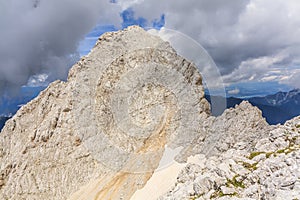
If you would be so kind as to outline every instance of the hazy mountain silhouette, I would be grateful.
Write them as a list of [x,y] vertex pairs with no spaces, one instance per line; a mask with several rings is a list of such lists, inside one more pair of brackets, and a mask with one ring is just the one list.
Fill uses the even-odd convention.
[[[257,106],[261,110],[263,115],[266,119],[268,123],[272,124],[276,124],[280,123],[282,124],[286,121],[296,116],[300,115],[300,89],[295,89],[288,92],[279,92],[272,95],[268,95],[264,97],[254,97],[247,99],[241,99],[233,97],[225,98],[226,97],[214,96],[206,95],[206,99],[210,102],[212,102],[215,104],[222,104],[226,100],[226,108],[230,108],[240,103],[244,100],[248,100],[252,105]],[[220,108],[214,104],[212,107],[212,114],[217,116],[224,112],[224,108]]]

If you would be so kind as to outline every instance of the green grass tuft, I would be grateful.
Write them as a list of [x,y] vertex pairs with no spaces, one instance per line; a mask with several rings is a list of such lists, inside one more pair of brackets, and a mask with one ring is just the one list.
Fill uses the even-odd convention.
[[252,159],[257,156],[261,154],[267,153],[265,152],[251,152],[249,156],[247,157],[250,159]]
[[237,181],[236,178],[240,175],[236,175],[231,179],[227,179],[227,181],[226,186],[229,187],[230,187],[230,185],[234,186],[235,188],[239,187],[244,189],[245,187],[244,183],[241,181]]

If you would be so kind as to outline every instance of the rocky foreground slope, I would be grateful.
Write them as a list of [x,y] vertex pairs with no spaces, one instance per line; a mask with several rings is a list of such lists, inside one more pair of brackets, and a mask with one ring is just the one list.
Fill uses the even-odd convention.
[[[193,163],[189,163],[179,174],[171,190],[158,199],[172,200],[179,199],[197,199],[201,200],[208,199],[230,199],[253,200],[260,199],[295,200],[300,199],[300,117],[296,117],[282,125],[271,127],[267,130],[264,130],[267,134],[260,139],[254,137],[253,140],[240,140],[232,143],[231,147],[218,151],[215,155],[209,156],[202,154],[197,154],[201,162]],[[246,106],[251,110],[256,109],[244,102],[234,109],[225,111],[225,113],[220,117],[225,119],[228,114],[237,113],[234,111]],[[248,130],[244,132],[242,129],[237,128],[235,133],[246,134]],[[247,126],[249,129],[255,125],[250,122]],[[239,121],[249,122],[246,117]]]
[[[169,44],[137,27],[131,27],[123,31],[107,33],[100,37],[96,45],[88,56],[81,59],[70,71],[67,82],[55,81],[35,99],[24,106],[7,122],[0,135],[0,199],[80,199],[84,200],[95,199],[154,199],[154,196],[164,199],[194,199],[235,198],[244,197],[258,199],[270,199],[286,197],[294,199],[299,197],[299,137],[300,119],[296,118],[283,126],[269,126],[262,117],[260,111],[245,101],[233,109],[226,110],[223,115],[217,118],[210,116],[209,105],[205,99],[201,75],[193,64],[178,55]],[[171,175],[175,178],[167,189],[156,191],[153,195],[143,192],[144,187],[159,187],[163,182],[152,181],[159,172],[170,169],[170,163],[181,165],[181,172],[174,170]],[[161,162],[169,151],[172,159],[163,164]],[[198,162],[191,162],[190,158],[197,158]]]

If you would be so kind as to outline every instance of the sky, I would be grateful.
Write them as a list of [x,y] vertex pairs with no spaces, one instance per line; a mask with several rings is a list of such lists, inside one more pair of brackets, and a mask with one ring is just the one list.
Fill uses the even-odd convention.
[[[155,28],[154,32],[164,38],[169,38],[171,42],[189,41],[189,44],[198,44],[199,48],[204,48],[215,63],[215,70],[222,87],[226,87],[226,95],[239,97],[270,94],[282,90],[287,90],[300,87],[300,7],[299,0],[192,0],[111,0],[21,0],[0,0],[0,103],[6,98],[20,95],[22,86],[35,87],[46,86],[50,82],[57,79],[65,80],[69,69],[82,55],[86,55],[93,46],[99,35],[107,31],[115,31],[136,24],[148,29]],[[178,46],[176,50],[185,55],[191,55],[195,50]],[[204,75],[206,83],[214,82],[217,77]],[[175,32],[176,37],[167,37]],[[203,74],[210,70],[203,69]],[[218,84],[214,89],[218,90]]]
[[182,32],[200,43],[209,53],[218,67],[224,83],[226,85],[234,84],[242,82],[275,82],[288,85],[294,88],[300,88],[300,11],[300,5],[298,0],[231,0],[227,1],[221,0],[204,0],[174,1],[148,0],[141,0],[134,3],[126,5],[134,10],[136,16],[143,16],[147,19],[153,20],[163,13],[165,17],[165,23],[164,27]]

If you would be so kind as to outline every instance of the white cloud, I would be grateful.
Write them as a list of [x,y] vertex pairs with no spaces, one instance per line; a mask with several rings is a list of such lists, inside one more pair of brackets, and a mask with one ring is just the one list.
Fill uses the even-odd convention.
[[144,0],[119,0],[115,3],[118,5],[123,9],[121,10],[125,10],[131,7],[132,6],[143,3]]
[[236,68],[229,74],[223,75],[223,79],[226,84],[237,83],[235,82],[256,81],[263,81],[268,79],[268,77],[273,77],[273,80],[278,79],[279,79],[282,74],[278,73],[278,69],[273,67],[277,66],[276,65],[276,63],[283,61],[286,57],[286,56],[282,54],[278,54],[278,55],[271,56],[267,56],[256,58],[251,59],[244,61]]
[[276,80],[280,77],[273,75],[269,76],[266,76],[261,79],[261,81],[266,82],[267,82]]
[[[132,5],[137,15],[145,17],[150,20],[157,18],[160,14],[164,13],[166,22],[165,27],[171,29],[184,33],[194,39],[205,47],[215,61],[220,70],[221,74],[225,76],[227,83],[234,81],[244,81],[264,79],[272,75],[272,70],[277,69],[284,75],[278,75],[278,80],[283,76],[289,74],[298,73],[292,77],[298,77],[299,72],[294,69],[296,67],[300,68],[300,5],[298,0],[247,0],[243,1],[237,0],[226,1],[222,0],[188,0],[184,1],[176,0],[169,1],[165,0],[144,0]],[[272,61],[277,55],[285,55],[284,59],[280,59],[276,62]],[[295,81],[292,79],[286,83],[295,85]],[[294,67],[292,70],[290,66]]]
[[[104,0],[89,0],[85,1],[75,0],[53,0],[49,1],[43,0],[38,1],[28,0],[0,0],[0,24],[1,28],[0,35],[0,93],[5,88],[11,88],[25,84],[30,76],[47,72],[52,73],[49,79],[53,79],[65,77],[68,69],[69,63],[73,61],[68,55],[75,53],[77,46],[86,33],[98,23],[103,24],[114,24],[120,27],[121,22],[120,11],[132,7],[137,17],[144,17],[151,22],[165,13],[165,27],[180,32],[184,35],[190,37],[205,48],[215,61],[219,70],[209,70],[212,68],[200,66],[208,84],[219,83],[220,73],[223,77],[225,84],[242,81],[273,80],[299,87],[300,69],[300,7],[299,0],[233,0],[229,1],[215,0],[117,0],[117,3],[112,4]],[[181,55],[191,55],[195,59],[192,48],[183,45]],[[181,41],[174,38],[173,42],[179,45]],[[218,77],[219,80],[215,82],[213,77]]]
[[282,76],[279,82],[284,84],[288,84],[294,87],[295,88],[300,88],[300,67],[299,69],[291,70],[286,74]]
[[29,79],[26,85],[26,86],[33,87],[47,86],[50,83],[47,80],[49,76],[49,75],[44,73],[42,74],[32,75]]
[[229,89],[228,94],[235,95],[240,93],[240,90],[238,88],[234,88],[236,89],[230,90]]
[[76,59],[70,55],[76,55],[77,46],[87,33],[99,22],[112,23],[119,24],[121,21],[119,13],[120,7],[107,1],[89,0],[84,1],[78,0],[50,0],[52,1],[42,0],[37,1],[31,0],[0,0],[0,25],[1,29],[0,34],[0,95],[2,95],[4,90],[9,91],[17,91],[20,86],[26,83],[31,75],[43,73],[47,73],[52,76],[48,78],[52,80],[66,78],[67,73],[70,66]]

